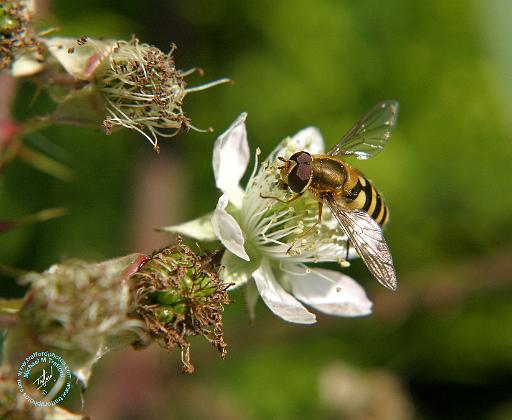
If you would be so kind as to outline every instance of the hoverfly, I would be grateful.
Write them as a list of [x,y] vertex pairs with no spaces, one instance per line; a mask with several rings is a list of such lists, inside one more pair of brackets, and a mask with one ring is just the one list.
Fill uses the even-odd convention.
[[[399,105],[397,101],[384,101],[376,105],[353,126],[327,154],[312,155],[305,151],[300,151],[292,155],[289,159],[277,158],[285,163],[280,168],[280,177],[286,188],[297,194],[285,202],[290,202],[301,196],[304,192],[309,191],[318,201],[318,219],[311,229],[321,222],[323,205],[327,205],[354,247],[374,277],[387,288],[395,290],[397,286],[397,280],[392,258],[381,229],[387,223],[389,216],[388,209],[379,193],[368,179],[358,170],[343,160],[346,156],[354,156],[358,159],[367,159],[374,156],[383,149],[390,137],[397,120]],[[261,197],[272,198],[283,201],[276,197]]]

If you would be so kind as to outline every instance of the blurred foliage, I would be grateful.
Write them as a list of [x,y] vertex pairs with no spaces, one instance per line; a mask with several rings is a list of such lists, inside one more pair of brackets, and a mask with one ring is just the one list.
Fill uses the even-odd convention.
[[[416,278],[429,271],[434,283],[453,264],[485,264],[497,252],[512,254],[512,197],[510,189],[512,90],[512,54],[506,1],[371,1],[297,0],[241,2],[235,0],[123,2],[119,0],[83,0],[79,11],[74,1],[54,0],[45,23],[63,23],[62,34],[128,38],[133,33],[165,50],[172,41],[179,46],[176,57],[178,68],[204,67],[207,80],[228,76],[236,83],[186,98],[185,108],[196,126],[223,131],[241,111],[248,111],[249,144],[267,154],[279,140],[308,125],[319,126],[329,147],[369,108],[381,99],[399,99],[401,112],[393,139],[383,153],[370,161],[356,163],[384,193],[393,218],[386,233],[396,263],[400,285],[396,294],[376,303],[393,307],[413,289],[420,295],[431,279],[415,284]],[[363,368],[389,368],[405,382],[420,418],[511,419],[512,404],[508,390],[512,389],[512,273],[504,273],[499,287],[491,291],[481,287],[496,280],[489,276],[468,284],[464,278],[452,279],[473,292],[440,312],[421,305],[391,319],[377,315],[364,319],[320,319],[319,325],[307,328],[282,323],[260,304],[255,325],[248,325],[241,292],[226,314],[227,337],[232,354],[221,364],[206,350],[195,378],[175,379],[185,387],[201,386],[230,406],[225,418],[337,418],[318,398],[318,376],[328,361],[345,360]],[[137,248],[129,238],[138,214],[133,214],[134,179],[138,165],[156,158],[150,145],[133,133],[119,132],[109,137],[98,131],[58,127],[31,134],[25,142],[72,168],[76,177],[69,184],[49,177],[19,161],[12,163],[0,179],[0,218],[17,217],[51,207],[68,207],[72,212],[66,217],[9,232],[0,238],[0,263],[20,268],[40,270],[65,256],[93,259],[109,258]],[[210,157],[215,134],[188,133],[161,143],[163,155],[174,155],[182,164],[181,178],[188,180],[187,203],[179,203],[187,220],[213,209],[218,195],[214,185]],[[41,94],[30,107],[34,87],[24,83],[16,104],[16,118],[49,108],[50,101]],[[211,418],[200,409],[202,392],[196,401],[192,395],[180,402],[168,397],[175,408],[166,413],[197,418]],[[371,297],[381,292],[360,261],[347,271],[364,283]],[[0,286],[4,294],[21,295],[6,276]],[[170,185],[181,181],[175,178],[160,180]]]

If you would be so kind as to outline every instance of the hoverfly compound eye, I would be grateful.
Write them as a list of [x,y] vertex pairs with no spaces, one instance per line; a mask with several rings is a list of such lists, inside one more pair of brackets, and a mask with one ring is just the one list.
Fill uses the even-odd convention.
[[291,156],[289,160],[296,162],[298,164],[302,164],[302,163],[306,164],[310,164],[312,160],[312,156],[308,152],[302,151],[300,151],[295,153]]
[[290,188],[293,192],[300,193],[304,192],[310,182],[312,171],[311,165],[312,157],[310,154],[304,151],[301,151],[296,153],[290,157],[290,161],[296,162],[296,165],[293,165],[288,175],[287,181]]

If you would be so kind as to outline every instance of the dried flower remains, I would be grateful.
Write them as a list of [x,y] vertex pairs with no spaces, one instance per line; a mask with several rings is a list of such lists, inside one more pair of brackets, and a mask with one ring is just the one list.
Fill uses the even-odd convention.
[[[195,72],[203,73],[198,69],[183,71],[176,69],[173,55],[176,47],[173,43],[169,52],[165,53],[156,47],[141,42],[136,38],[126,41],[99,40],[83,36],[78,39],[54,37],[46,41],[49,51],[61,65],[63,70],[76,79],[76,88],[71,90],[68,96],[60,101],[61,110],[52,118],[59,120],[66,103],[72,104],[72,112],[76,114],[76,100],[83,96],[83,106],[95,107],[94,113],[100,115],[101,124],[109,135],[115,127],[124,127],[138,132],[148,139],[155,149],[159,150],[158,137],[171,137],[182,131],[193,130],[204,131],[192,125],[191,121],[182,108],[184,99],[188,93],[203,90],[216,85],[229,82],[229,79],[221,79],[197,86],[188,87],[185,78]],[[73,123],[85,122],[86,116],[82,108],[78,115],[73,115]],[[59,79],[55,74],[52,78],[53,83]],[[65,117],[69,119],[68,110]]]
[[128,318],[130,306],[130,291],[127,279],[131,273],[125,274],[125,269],[139,260],[138,254],[134,254],[100,263],[89,263],[77,260],[70,260],[54,265],[42,273],[29,273],[20,280],[24,283],[31,285],[19,314],[21,325],[25,327],[29,333],[27,339],[27,348],[37,343],[37,345],[55,349],[65,358],[74,374],[86,385],[90,376],[92,365],[107,352],[138,340],[144,335],[144,324],[139,320]]
[[223,337],[222,315],[225,305],[231,303],[227,291],[230,285],[222,282],[219,277],[219,267],[215,260],[216,254],[197,254],[189,247],[180,242],[155,254],[131,277],[131,285],[134,296],[135,312],[146,324],[150,336],[166,349],[171,350],[177,345],[182,351],[183,372],[191,373],[195,370],[190,359],[190,343],[187,337],[199,335],[207,339],[220,353],[222,358],[227,354],[227,346]]
[[33,13],[27,1],[17,0],[11,0],[0,3],[0,70],[9,69],[15,60],[25,54],[30,53],[35,54],[36,59],[43,60],[44,46],[35,33],[33,27]]

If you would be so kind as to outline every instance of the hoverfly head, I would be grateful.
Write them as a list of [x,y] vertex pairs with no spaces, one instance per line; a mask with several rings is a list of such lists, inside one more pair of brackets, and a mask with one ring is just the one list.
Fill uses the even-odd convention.
[[299,193],[303,193],[310,184],[312,173],[311,165],[312,157],[308,152],[300,151],[292,155],[289,160],[281,159],[286,163],[281,169],[281,178],[289,187],[294,192]]

